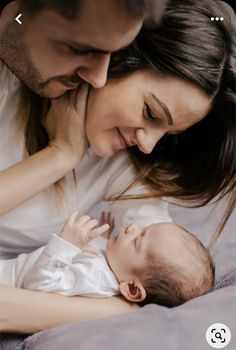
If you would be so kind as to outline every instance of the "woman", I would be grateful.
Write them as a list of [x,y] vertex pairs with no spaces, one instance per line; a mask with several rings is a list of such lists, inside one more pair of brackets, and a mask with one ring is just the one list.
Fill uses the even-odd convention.
[[[125,220],[132,220],[141,213],[147,222],[169,220],[165,205],[157,198],[162,196],[194,201],[196,205],[206,204],[214,198],[229,195],[229,207],[223,224],[232,210],[234,204],[235,172],[235,43],[233,37],[235,30],[225,9],[216,1],[170,1],[160,27],[152,30],[143,30],[132,47],[115,56],[111,65],[109,82],[103,89],[90,91],[87,105],[86,134],[91,148],[74,172],[74,182],[72,174],[66,176],[64,183],[60,180],[57,184],[64,189],[64,198],[60,199],[60,203],[66,203],[67,207],[62,209],[62,214],[55,213],[45,191],[22,204],[1,218],[2,225],[10,235],[4,237],[5,256],[41,245],[51,233],[59,228],[69,210],[75,206],[86,212],[99,200],[119,198],[114,204],[114,210],[121,218],[126,211]],[[9,191],[14,194],[3,209],[5,213],[28,198],[60,179],[83,157],[84,142],[76,158],[78,148],[76,131],[54,123],[60,110],[61,115],[70,115],[71,120],[76,119],[75,92],[67,102],[65,97],[53,102],[47,118],[43,123],[49,132],[49,138],[44,129],[35,127],[33,122],[38,120],[33,113],[38,102],[36,98],[32,105],[31,118],[18,124],[24,126],[27,150],[33,163],[32,169],[27,165],[27,180],[23,181],[26,188],[18,192],[18,198],[15,202],[14,180]],[[58,324],[83,319],[88,319],[133,310],[132,306],[117,298],[105,300],[70,298],[2,287],[1,294],[1,311],[0,329],[6,331],[32,332]],[[65,165],[60,162],[61,157],[51,159],[53,164],[45,164],[45,159],[50,159],[50,146],[67,160]],[[212,13],[222,13],[225,21],[218,23],[210,21]],[[11,168],[4,171],[9,174],[13,177],[23,171],[20,163],[12,176]],[[39,168],[42,178],[36,185],[32,176]],[[35,112],[43,115],[39,104]],[[68,137],[63,134],[68,129],[72,134]],[[19,319],[25,309],[23,324]],[[53,193],[58,194],[58,186],[54,186]],[[86,93],[78,98],[85,102]],[[129,147],[129,154],[120,150]],[[47,310],[47,316],[42,310],[42,304]],[[56,175],[55,166],[61,170]],[[156,219],[156,207],[160,216]],[[73,193],[78,189],[78,196]],[[151,196],[148,202],[144,199]],[[95,155],[108,158],[102,159]],[[123,201],[128,198],[133,201]]]

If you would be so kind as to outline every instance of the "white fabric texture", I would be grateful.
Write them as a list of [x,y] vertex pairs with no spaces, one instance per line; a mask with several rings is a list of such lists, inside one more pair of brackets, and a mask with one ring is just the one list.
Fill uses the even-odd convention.
[[[46,245],[29,254],[20,254],[17,258],[0,260],[0,282],[12,286],[34,290],[38,290],[46,292],[51,292],[69,296],[79,295],[91,297],[107,297],[119,294],[119,285],[115,276],[109,267],[105,257],[105,250],[100,250],[99,255],[83,252],[77,247],[54,234],[53,234]],[[106,242],[103,238],[104,249],[106,246]]]
[[[47,243],[52,233],[60,231],[68,215],[74,210],[78,210],[80,215],[89,214],[98,203],[106,200],[125,189],[135,177],[135,170],[126,151],[121,151],[109,158],[105,159],[96,156],[89,148],[86,154],[79,165],[75,168],[77,183],[76,188],[71,173],[67,175],[67,194],[64,206],[57,206],[47,190],[41,192],[23,203],[0,218],[0,258],[12,258],[21,253],[30,252]],[[16,119],[20,82],[0,60],[0,171],[22,160],[23,154],[23,143],[14,136],[14,123]],[[159,199],[145,199],[143,200],[122,200],[114,202],[107,202],[115,218],[116,228],[118,232],[120,227],[135,222],[143,226],[164,221],[171,221],[167,208],[167,202]],[[147,193],[147,189],[141,184],[137,184],[126,193],[130,194]],[[37,173],[34,180],[37,181]]]

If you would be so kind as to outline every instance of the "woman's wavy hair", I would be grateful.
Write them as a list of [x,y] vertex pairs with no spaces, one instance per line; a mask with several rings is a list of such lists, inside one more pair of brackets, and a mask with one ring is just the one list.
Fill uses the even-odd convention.
[[[172,197],[185,201],[190,200],[192,208],[207,204],[215,198],[219,200],[228,195],[228,205],[218,231],[215,235],[213,242],[222,230],[235,205],[236,197],[236,75],[236,22],[235,17],[221,1],[211,0],[170,0],[168,4],[160,25],[156,28],[142,30],[131,47],[114,55],[111,63],[110,78],[121,78],[139,70],[150,69],[155,71],[164,77],[174,77],[190,82],[204,91],[213,101],[211,110],[205,118],[182,133],[175,135],[165,135],[158,143],[150,154],[143,154],[136,146],[129,149],[130,156],[137,170],[138,175],[136,181],[142,180],[146,184],[155,192],[157,196]],[[224,17],[223,21],[211,21],[212,16]],[[124,196],[127,189],[119,196],[124,199],[131,197]]]
[[[218,200],[228,195],[228,206],[218,231],[215,236],[214,241],[223,228],[235,205],[236,171],[236,122],[235,118],[236,104],[236,63],[235,22],[226,7],[219,0],[170,0],[158,28],[142,29],[135,41],[128,49],[113,54],[109,71],[109,79],[121,79],[135,72],[145,69],[153,70],[165,77],[174,77],[190,82],[204,91],[213,99],[212,109],[204,119],[180,134],[164,136],[158,143],[151,154],[143,154],[136,146],[129,149],[130,157],[137,170],[137,178],[130,186],[141,180],[151,189],[153,196],[174,197],[178,199],[191,201],[191,206],[203,206],[214,199]],[[42,116],[42,105],[40,97],[31,92],[24,90],[22,94],[20,113],[21,129],[25,129],[25,143],[28,154],[33,154],[46,146],[48,142],[48,137],[41,124]],[[115,198],[122,199],[130,198],[126,193],[127,188]],[[224,17],[224,21],[211,21],[211,17],[216,15]]]

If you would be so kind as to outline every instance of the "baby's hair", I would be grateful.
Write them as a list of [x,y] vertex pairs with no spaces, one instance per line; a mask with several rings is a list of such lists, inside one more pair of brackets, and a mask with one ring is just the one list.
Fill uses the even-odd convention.
[[197,264],[196,271],[196,275],[192,272],[190,273],[184,270],[181,270],[179,266],[169,262],[167,258],[152,251],[147,253],[145,266],[135,271],[136,274],[140,277],[142,284],[146,291],[147,295],[143,301],[139,303],[142,306],[152,303],[169,307],[174,307],[182,304],[191,299],[212,291],[215,283],[215,267],[211,256],[208,249],[193,235],[191,234],[192,237],[191,242],[184,237],[184,244]]

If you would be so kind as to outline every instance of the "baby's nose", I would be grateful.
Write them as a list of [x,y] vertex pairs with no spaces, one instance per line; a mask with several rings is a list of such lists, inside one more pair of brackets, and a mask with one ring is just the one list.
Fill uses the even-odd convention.
[[132,233],[140,228],[139,227],[137,224],[132,223],[132,224],[129,225],[126,230],[126,233]]

